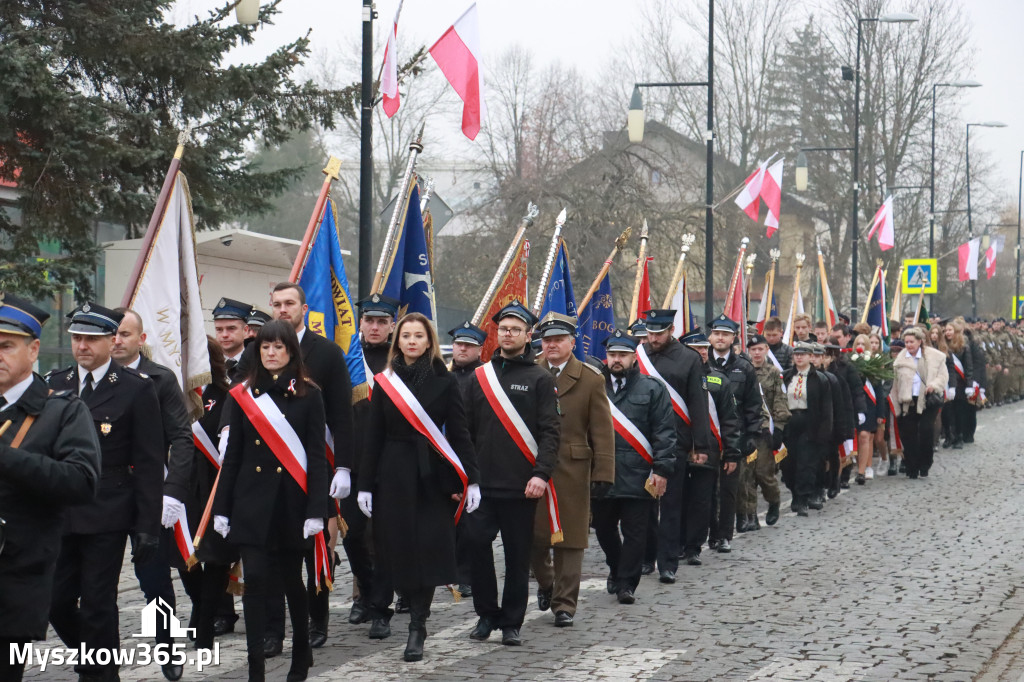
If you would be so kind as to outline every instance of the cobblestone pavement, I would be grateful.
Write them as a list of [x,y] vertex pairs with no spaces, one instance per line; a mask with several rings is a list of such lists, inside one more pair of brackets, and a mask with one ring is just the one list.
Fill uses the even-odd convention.
[[[346,622],[351,575],[343,568],[333,602],[329,645],[315,652],[310,679],[540,680],[629,679],[676,680],[1024,680],[1024,563],[1024,447],[1021,442],[1024,407],[1014,404],[982,413],[976,445],[963,450],[938,450],[930,478],[916,481],[884,475],[848,491],[805,520],[787,512],[776,526],[736,537],[731,555],[705,554],[703,567],[680,567],[678,583],[666,586],[650,575],[641,582],[634,606],[620,606],[604,589],[606,572],[595,540],[587,554],[579,611],[573,629],[554,629],[551,614],[537,611],[533,602],[523,629],[524,647],[508,649],[495,640],[478,644],[467,637],[475,619],[469,599],[455,605],[447,592],[437,591],[423,662],[402,663],[407,616],[395,616],[391,639],[373,642],[366,637],[368,625],[352,626]],[[186,667],[185,679],[246,679],[244,637],[240,622],[237,632],[222,638],[220,664],[201,673]],[[127,646],[135,646],[142,600],[128,568],[122,583],[122,635]],[[74,680],[69,670],[29,668],[27,679]],[[123,680],[162,679],[156,666],[121,669]],[[268,679],[284,679],[289,663],[287,647],[283,656],[268,661]],[[39,646],[60,644],[53,638]]]

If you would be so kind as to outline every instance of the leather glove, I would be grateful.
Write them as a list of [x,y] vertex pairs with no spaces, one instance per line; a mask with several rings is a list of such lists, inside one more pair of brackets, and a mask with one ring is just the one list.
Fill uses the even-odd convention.
[[370,518],[372,515],[372,493],[368,492],[359,492],[357,496],[357,501],[359,509],[366,517]]
[[338,499],[343,499],[349,496],[351,491],[351,478],[349,470],[345,468],[339,468],[336,471],[330,486],[330,497]]
[[134,546],[132,554],[133,558],[132,561],[138,565],[143,565],[148,563],[155,559],[159,549],[159,536],[147,533],[140,532],[136,532]]
[[465,511],[468,513],[472,513],[479,507],[481,499],[481,492],[478,484],[470,484],[467,489],[466,498]]
[[600,481],[591,481],[591,497],[594,499],[602,499],[606,497],[612,486],[612,482]]
[[310,518],[305,520],[303,528],[303,538],[309,538],[323,531],[324,526],[322,518]]
[[859,413],[857,414],[858,420],[858,425],[863,425],[866,419],[866,418],[864,413]]
[[223,537],[226,538],[230,530],[229,519],[223,516],[214,516],[214,530]]
[[783,430],[777,428],[772,436],[772,446],[773,450],[778,450],[782,447],[784,440]]
[[175,524],[185,513],[185,505],[180,501],[173,497],[164,495],[163,497],[162,526],[166,528],[172,528]]

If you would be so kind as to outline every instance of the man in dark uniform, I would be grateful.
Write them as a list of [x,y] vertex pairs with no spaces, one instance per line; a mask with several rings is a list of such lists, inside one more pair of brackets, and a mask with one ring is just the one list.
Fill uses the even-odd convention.
[[[134,563],[143,565],[155,559],[159,551],[166,450],[161,429],[153,429],[153,417],[160,412],[154,381],[120,365],[111,358],[114,337],[123,315],[88,302],[71,314],[70,332],[76,365],[49,373],[47,380],[53,391],[69,391],[78,395],[90,410],[102,451],[102,473],[96,500],[67,508],[49,619],[65,646],[117,649],[120,643],[117,592],[126,540],[132,531]],[[82,680],[117,680],[117,665],[80,664],[75,667]]]
[[[328,463],[332,472],[331,495],[337,498],[349,498],[351,473],[354,466],[352,388],[344,354],[339,346],[306,328],[305,321],[308,307],[303,289],[299,285],[285,281],[276,285],[271,294],[271,304],[275,318],[292,324],[298,337],[302,359],[310,378],[321,389],[329,438],[328,445],[332,449],[334,461]],[[310,645],[318,649],[326,642],[329,617],[329,590],[316,590],[314,550],[310,549],[306,555],[307,582],[310,614]],[[267,631],[264,656],[272,657],[281,653],[284,634],[284,596],[279,588],[269,595],[267,614]],[[237,368],[240,376],[245,376],[259,350],[251,343],[245,350]],[[329,530],[328,540],[337,532],[335,505],[333,501],[324,509],[325,531]]]
[[[153,380],[160,406],[160,416],[167,473],[164,483],[162,526],[159,555],[152,562],[135,566],[135,573],[147,602],[160,597],[176,612],[176,603],[170,569],[172,564],[184,570],[186,557],[181,557],[174,540],[173,526],[184,513],[191,477],[194,447],[189,418],[177,375],[168,368],[141,354],[142,346],[146,340],[142,319],[135,311],[125,308],[116,308],[124,316],[114,337],[112,357],[123,366],[137,371]],[[156,644],[173,644],[168,627],[169,623],[165,621],[158,625]],[[169,663],[162,666],[165,677],[170,680],[180,679],[184,666]],[[188,571],[182,571],[182,580],[190,595],[197,594],[201,588],[197,581],[190,581]]]
[[40,348],[39,336],[49,315],[24,299],[0,293],[0,430],[0,551],[0,661],[0,681],[20,682],[25,663],[13,659],[10,645],[45,639],[62,523],[62,512],[66,505],[90,502],[95,495],[100,472],[100,448],[88,409],[70,390],[50,393],[46,382],[32,370]]
[[815,369],[811,361],[813,350],[812,344],[798,341],[793,348],[794,366],[785,373],[783,380],[786,390],[787,402],[791,415],[784,437],[789,454],[782,463],[784,480],[791,489],[793,496],[792,509],[800,516],[807,516],[809,504],[819,491],[818,477],[826,449],[833,447],[833,395],[830,383],[825,374]]
[[725,374],[729,379],[740,416],[740,433],[738,444],[742,456],[733,467],[729,462],[724,462],[719,472],[719,491],[717,515],[712,515],[710,547],[722,553],[730,552],[736,520],[737,498],[740,477],[744,466],[743,458],[756,451],[756,440],[761,432],[763,404],[756,372],[749,360],[731,350],[739,329],[738,324],[723,314],[711,322],[709,340],[713,349],[708,363]]
[[[348,532],[342,542],[355,580],[356,593],[349,615],[349,624],[359,624],[372,620],[369,636],[374,639],[383,639],[390,636],[390,614],[381,614],[375,618],[369,606],[373,583],[378,577],[375,573],[371,552],[372,541],[368,532],[367,517],[359,510],[356,497],[350,496],[340,501],[342,513],[348,524]],[[360,340],[368,383],[372,386],[372,377],[386,369],[390,337],[395,325],[399,301],[380,294],[374,294],[356,303],[360,313]],[[369,416],[370,402],[368,394],[354,403],[353,413],[356,424],[365,424]],[[359,460],[364,454],[363,430],[357,427],[354,431],[355,468],[353,477],[358,479]],[[404,601],[399,598],[396,608],[404,608]],[[380,580],[390,581],[387,576],[379,575]]]
[[[483,364],[480,359],[483,344],[486,339],[486,332],[468,320],[448,332],[452,340],[453,352],[451,370],[457,378],[464,400],[468,397],[470,384],[473,378],[475,369]],[[458,588],[461,595],[465,597],[472,597],[471,579],[472,561],[470,544],[465,536],[464,525],[460,524],[456,527]]]
[[237,367],[241,359],[245,346],[245,339],[249,337],[250,331],[246,321],[253,307],[246,303],[222,297],[213,311],[215,336],[224,354],[228,376],[231,381],[235,380]]
[[[682,405],[674,405],[676,436],[676,462],[660,504],[657,562],[661,583],[675,583],[680,553],[679,548],[681,533],[686,532],[686,560],[698,562],[699,547],[706,537],[711,508],[711,498],[715,477],[712,456],[717,451],[710,428],[708,398],[700,354],[681,344],[674,336],[673,323],[676,311],[669,309],[655,309],[646,312],[647,337],[644,346],[637,350],[641,362],[640,371],[660,379],[665,385],[674,402],[677,395]],[[651,367],[645,367],[645,359]]]
[[245,319],[247,328],[245,339],[246,346],[251,340],[255,338],[265,323],[273,319],[270,315],[254,307],[253,307]]
[[[480,619],[469,637],[484,642],[496,628],[502,630],[502,643],[511,646],[521,646],[520,630],[525,616],[529,594],[530,556],[537,502],[547,494],[548,483],[557,463],[560,432],[560,419],[554,376],[534,362],[534,353],[529,342],[531,329],[538,319],[518,299],[501,309],[492,319],[496,323],[499,347],[489,362],[495,381],[474,376],[465,405],[470,432],[476,447],[483,499],[476,512],[463,520],[472,545],[472,583],[474,607]],[[505,566],[504,593],[499,607],[492,543],[500,532],[504,548]],[[535,443],[536,451],[531,462],[517,443],[528,437]],[[508,412],[498,413],[490,401],[487,390],[501,405],[500,394],[505,397]],[[520,433],[519,427],[506,423],[512,413],[517,414],[519,423],[529,433]]]

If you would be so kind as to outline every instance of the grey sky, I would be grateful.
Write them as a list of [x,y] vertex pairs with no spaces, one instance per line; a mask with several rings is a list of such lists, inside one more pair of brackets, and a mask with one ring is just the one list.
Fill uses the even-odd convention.
[[[638,0],[478,0],[484,60],[517,42],[531,50],[540,64],[558,59],[590,75],[599,71],[636,32]],[[964,92],[965,122],[1000,120],[1010,127],[1003,129],[974,130],[972,149],[987,151],[996,167],[998,187],[1007,200],[1016,201],[1020,154],[1024,146],[1024,71],[1019,67],[1024,53],[1020,35],[1024,20],[1024,3],[1019,0],[972,0],[962,3],[973,25],[965,26],[976,49],[974,72],[961,75],[981,82],[985,86]],[[361,32],[361,3],[357,0],[285,0],[277,24],[258,32],[256,44],[238,50],[232,57],[240,62],[255,58],[313,28],[312,41],[314,51],[328,51],[350,46]],[[405,0],[399,27],[399,41],[404,36],[428,43],[441,35],[469,5],[471,0]],[[222,4],[221,0],[179,0],[172,17],[181,22]],[[375,25],[376,32],[389,28],[399,0],[378,0],[380,19]],[[447,150],[459,155],[468,148]],[[625,120],[627,102],[623,102],[623,124]],[[378,68],[382,54],[374,55]],[[452,140],[459,147],[469,142]],[[415,100],[402,104],[415,107]]]

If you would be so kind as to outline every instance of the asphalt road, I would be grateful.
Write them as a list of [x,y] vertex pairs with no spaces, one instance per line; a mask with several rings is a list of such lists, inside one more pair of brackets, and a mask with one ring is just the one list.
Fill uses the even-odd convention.
[[[520,648],[502,647],[497,636],[484,644],[467,638],[475,620],[470,600],[455,604],[447,592],[438,590],[428,628],[425,660],[412,664],[402,662],[408,616],[395,616],[390,640],[372,641],[366,637],[368,626],[347,624],[351,575],[342,568],[333,600],[329,644],[315,652],[311,680],[569,680],[604,679],[703,680],[1024,680],[1024,526],[1024,402],[983,412],[975,445],[962,450],[939,450],[929,479],[882,476],[849,490],[806,519],[786,512],[776,526],[737,536],[730,555],[705,552],[703,567],[681,567],[676,585],[661,585],[655,575],[643,578],[634,605],[622,606],[603,590],[607,571],[595,539],[586,557],[581,601],[574,628],[555,629],[550,613],[540,613],[531,602]],[[220,662],[201,673],[187,666],[184,679],[246,679],[244,637],[241,621],[236,632],[221,639]],[[142,598],[129,567],[122,576],[121,631],[125,646],[136,646]],[[27,680],[76,680],[68,668],[28,669]],[[157,666],[123,668],[123,680],[163,679]],[[283,656],[268,661],[268,679],[284,679],[289,663],[288,647]],[[52,638],[38,647],[59,646]]]

